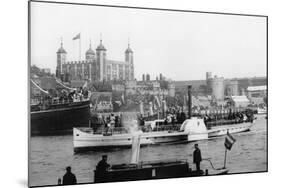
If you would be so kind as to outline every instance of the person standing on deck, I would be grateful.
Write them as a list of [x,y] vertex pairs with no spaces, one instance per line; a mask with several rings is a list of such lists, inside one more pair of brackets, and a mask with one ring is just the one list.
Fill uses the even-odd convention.
[[66,172],[64,176],[63,177],[63,185],[72,185],[77,184],[77,180],[75,175],[71,172],[71,167],[69,166],[67,167],[66,168]]
[[202,160],[201,152],[198,146],[198,144],[196,144],[194,145],[195,149],[193,153],[193,163],[197,164],[196,165],[196,171],[199,172],[200,170],[200,163]]
[[96,167],[96,171],[101,175],[104,175],[108,170],[110,166],[107,162],[107,155],[103,155],[102,158],[103,159],[99,161]]

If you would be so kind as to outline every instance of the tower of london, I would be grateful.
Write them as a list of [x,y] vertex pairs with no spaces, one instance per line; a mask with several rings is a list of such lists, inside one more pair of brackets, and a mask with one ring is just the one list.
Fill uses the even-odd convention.
[[93,50],[91,44],[85,54],[85,60],[75,61],[67,61],[67,51],[63,48],[63,44],[61,41],[61,46],[57,52],[57,59],[56,76],[63,81],[78,80],[99,81],[103,81],[122,80],[127,81],[134,80],[134,71],[133,52],[128,43],[128,48],[125,51],[125,56],[124,61],[119,61],[107,59],[106,51],[107,51],[100,39],[100,44],[97,46],[96,51]]

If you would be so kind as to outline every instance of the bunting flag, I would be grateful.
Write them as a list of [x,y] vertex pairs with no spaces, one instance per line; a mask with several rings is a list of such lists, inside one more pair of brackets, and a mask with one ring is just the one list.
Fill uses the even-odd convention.
[[73,38],[72,40],[80,39],[80,33],[78,34],[74,37]]
[[231,150],[232,146],[235,142],[236,141],[233,137],[228,131],[226,136],[224,146],[225,144],[226,149]]
[[49,94],[49,92],[43,89],[32,80],[30,80],[32,84],[33,82],[34,86],[35,86],[41,91],[46,94]]
[[87,88],[88,82],[87,81],[83,84],[83,88]]
[[[158,107],[159,109],[161,105],[159,100],[158,96],[154,95],[156,96],[154,96]],[[155,107],[156,109],[156,106]]]

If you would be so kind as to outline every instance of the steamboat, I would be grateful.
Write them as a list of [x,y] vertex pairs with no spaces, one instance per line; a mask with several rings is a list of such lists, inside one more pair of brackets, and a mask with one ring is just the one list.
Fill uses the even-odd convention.
[[31,82],[43,92],[44,92],[47,99],[41,100],[32,100],[30,107],[30,131],[31,135],[40,135],[59,134],[67,132],[71,132],[73,127],[80,126],[84,126],[88,124],[90,116],[90,101],[88,96],[78,95],[70,95],[66,98],[60,99],[54,97],[50,97],[47,91],[45,91],[33,82]]
[[[230,133],[237,133],[247,131],[254,125],[254,121],[253,114],[246,113],[232,118],[233,119],[223,119],[214,121],[205,119],[198,117],[191,117],[191,88],[190,86],[188,91],[189,97],[189,118],[184,121],[182,125],[176,126],[172,126],[158,125],[164,120],[157,120],[149,124],[155,125],[153,128],[147,129],[147,127],[138,127],[137,131],[133,132],[124,128],[114,128],[109,130],[97,132],[94,131],[90,128],[81,128],[73,127],[73,146],[75,152],[83,150],[89,150],[102,148],[123,147],[130,147],[132,142],[132,138],[137,132],[140,136],[140,145],[158,144],[173,143],[177,143],[188,142],[207,139],[214,137],[225,135],[229,132]],[[137,124],[136,122],[133,124]]]

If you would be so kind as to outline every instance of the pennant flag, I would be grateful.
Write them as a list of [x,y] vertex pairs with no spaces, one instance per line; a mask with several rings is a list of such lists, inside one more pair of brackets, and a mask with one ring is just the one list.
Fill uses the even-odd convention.
[[87,81],[83,84],[83,88],[87,88],[88,82]]
[[227,133],[227,137],[226,135],[224,146],[225,144],[226,149],[231,150],[232,146],[235,142],[236,141],[233,137],[228,131]]
[[[161,106],[158,96],[155,95],[155,99],[159,109],[160,105]],[[156,109],[156,106],[155,107]]]
[[78,34],[74,37],[73,38],[72,40],[80,39],[80,33]]

